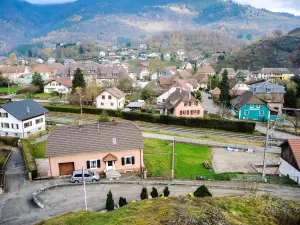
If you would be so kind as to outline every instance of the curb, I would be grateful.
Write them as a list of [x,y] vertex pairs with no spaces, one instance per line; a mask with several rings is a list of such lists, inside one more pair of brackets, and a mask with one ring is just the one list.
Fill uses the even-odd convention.
[[[86,185],[93,185],[106,184],[104,185],[111,184],[127,184],[148,185],[163,185],[176,186],[174,185],[183,186],[197,186],[201,184],[203,184],[203,182],[198,184],[192,184],[184,182],[178,182],[174,183],[165,181],[155,181],[151,182],[137,181],[101,181],[103,182],[90,183],[86,183]],[[32,194],[33,200],[36,204],[36,205],[42,209],[46,208],[45,207],[41,202],[38,197],[38,195],[45,191],[57,188],[66,187],[77,186],[81,186],[84,184],[65,183],[67,184],[59,184],[46,187],[36,190],[38,191]],[[206,184],[207,187],[214,188],[230,189],[232,190],[236,189],[237,190],[243,189],[241,190],[252,190],[254,189],[244,186],[246,187],[242,187],[227,185],[212,185]],[[257,188],[256,191],[260,191],[272,193],[274,191],[272,190],[265,189],[259,188]]]

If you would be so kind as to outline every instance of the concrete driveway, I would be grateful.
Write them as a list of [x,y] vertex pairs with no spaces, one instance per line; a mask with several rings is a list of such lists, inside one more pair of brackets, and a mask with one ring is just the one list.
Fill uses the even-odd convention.
[[202,103],[201,103],[206,111],[209,111],[207,112],[213,114],[217,114],[217,113],[219,109],[219,107],[215,104],[214,104],[213,100],[208,98],[208,93],[207,93],[203,91],[201,93],[202,99]]

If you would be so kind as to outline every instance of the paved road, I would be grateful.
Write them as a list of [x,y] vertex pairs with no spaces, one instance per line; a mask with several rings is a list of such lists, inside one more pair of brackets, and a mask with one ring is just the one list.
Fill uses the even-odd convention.
[[203,91],[201,93],[202,99],[202,103],[201,103],[204,107],[207,112],[208,110],[208,113],[214,114],[218,114],[217,113],[219,109],[217,105],[215,104],[214,104],[213,100],[208,98],[208,93],[207,93]]
[[[279,131],[276,131],[274,132],[275,138],[282,139],[300,139],[300,137],[298,136],[283,132]],[[255,129],[261,133],[266,134],[267,132],[267,128],[263,123],[259,122],[256,123],[256,127]]]

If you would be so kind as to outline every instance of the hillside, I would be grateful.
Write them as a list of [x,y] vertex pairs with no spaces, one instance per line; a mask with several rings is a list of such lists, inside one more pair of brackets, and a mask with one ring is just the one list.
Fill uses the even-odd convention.
[[241,49],[235,53],[226,57],[224,61],[219,61],[214,67],[219,71],[224,67],[232,67],[236,69],[247,69],[256,70],[264,67],[277,68],[300,68],[300,34],[299,29],[295,29],[295,30],[286,35],[276,38],[269,38],[263,39],[252,44],[246,47]]
[[238,34],[242,38],[251,40],[254,37],[266,35],[270,33],[273,29],[278,28],[286,32],[300,26],[300,19],[290,14],[284,13],[276,13],[261,9],[257,9],[250,6],[241,5],[231,1],[219,0],[195,0],[191,1],[185,0],[148,0],[144,1],[134,0],[113,1],[107,0],[79,0],[75,2],[59,5],[33,5],[21,0],[0,0],[0,51],[9,50],[10,47],[22,43],[30,42],[34,38],[35,41],[44,41],[47,43],[83,41],[105,43],[111,42],[116,43],[118,37],[143,40],[145,37],[149,37],[158,32],[167,31],[188,30],[201,28],[216,30],[236,38]]
[[266,197],[247,197],[243,197],[207,198],[197,198],[177,197],[153,199],[131,204],[115,211],[107,213],[83,212],[71,213],[46,221],[39,222],[38,225],[86,224],[101,225],[118,224],[122,225],[131,224],[148,225],[156,224],[197,225],[207,225],[214,224],[231,225],[246,224],[259,225],[263,224],[274,225],[282,224],[299,225],[300,221],[300,204],[278,198],[265,196]]

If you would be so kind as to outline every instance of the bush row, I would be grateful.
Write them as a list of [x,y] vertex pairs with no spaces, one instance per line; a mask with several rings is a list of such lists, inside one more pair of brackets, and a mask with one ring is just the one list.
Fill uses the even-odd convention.
[[18,142],[19,138],[15,137],[4,136],[0,136],[0,142],[4,144],[5,145],[13,146],[17,147],[18,146]]
[[[165,115],[155,114],[136,112],[123,112],[119,110],[114,110],[91,108],[83,108],[83,113],[94,114],[100,114],[105,110],[109,116],[116,117],[120,117],[127,120],[138,121],[142,121],[146,122],[163,124],[174,125],[186,126],[198,128],[218,129],[236,132],[253,133],[255,128],[255,123],[246,121],[238,121],[224,120],[213,118],[195,118],[177,117],[170,115]],[[61,112],[76,113],[80,113],[80,108],[71,106],[44,106],[50,111]]]

